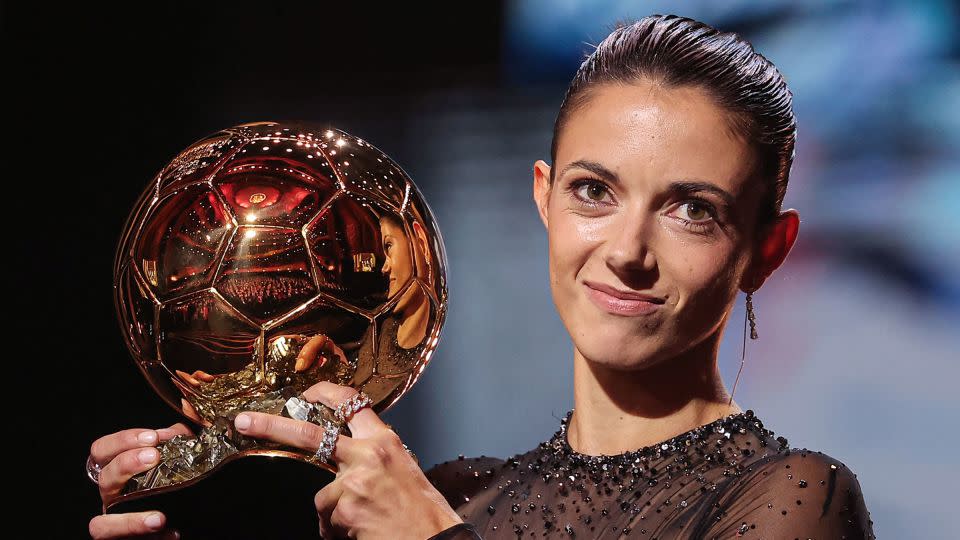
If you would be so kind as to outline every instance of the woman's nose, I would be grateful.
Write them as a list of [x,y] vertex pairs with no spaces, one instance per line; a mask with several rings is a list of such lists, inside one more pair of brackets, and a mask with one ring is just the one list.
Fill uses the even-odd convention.
[[618,273],[642,271],[649,271],[656,268],[656,257],[651,248],[651,243],[656,223],[656,216],[644,215],[632,215],[613,223],[609,228],[609,236],[606,240],[604,259],[609,268]]

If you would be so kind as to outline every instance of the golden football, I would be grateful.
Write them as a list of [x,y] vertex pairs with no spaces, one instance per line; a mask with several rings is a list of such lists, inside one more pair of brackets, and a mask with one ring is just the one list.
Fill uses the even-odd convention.
[[259,396],[282,389],[301,392],[321,379],[352,386],[369,394],[378,413],[395,403],[420,376],[438,342],[447,302],[445,249],[431,210],[413,181],[392,159],[366,141],[331,126],[296,123],[263,122],[234,126],[198,141],[176,156],[145,188],[128,219],[119,240],[114,269],[115,304],[125,341],[141,372],[164,401],[204,426]]

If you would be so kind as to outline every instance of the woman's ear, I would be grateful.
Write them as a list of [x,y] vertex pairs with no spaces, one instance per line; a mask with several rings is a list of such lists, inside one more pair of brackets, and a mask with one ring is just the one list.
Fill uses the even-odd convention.
[[425,263],[429,266],[431,263],[430,257],[429,242],[426,232],[421,224],[414,220],[412,223],[412,228],[414,237],[415,247],[418,255],[423,257]]
[[533,195],[541,220],[546,228],[548,225],[548,215],[547,211],[550,191],[552,186],[550,180],[551,167],[542,160],[537,160],[534,165],[533,190]]
[[773,222],[764,227],[756,240],[754,256],[748,269],[743,278],[740,289],[746,292],[753,292],[760,288],[765,281],[784,261],[794,245],[799,231],[800,217],[798,212],[794,209],[789,209],[781,212]]

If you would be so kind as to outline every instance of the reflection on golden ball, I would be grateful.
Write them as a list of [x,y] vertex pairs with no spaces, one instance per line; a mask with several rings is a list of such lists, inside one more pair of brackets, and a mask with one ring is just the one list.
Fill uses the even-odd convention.
[[205,424],[259,395],[288,387],[299,393],[320,380],[350,385],[371,395],[378,413],[393,404],[418,378],[436,346],[446,309],[445,251],[431,211],[411,179],[387,155],[365,141],[330,126],[267,122],[235,126],[196,142],[173,159],[146,188],[127,221],[118,246],[114,272],[115,301],[125,340],[141,371],[164,400],[196,421]]

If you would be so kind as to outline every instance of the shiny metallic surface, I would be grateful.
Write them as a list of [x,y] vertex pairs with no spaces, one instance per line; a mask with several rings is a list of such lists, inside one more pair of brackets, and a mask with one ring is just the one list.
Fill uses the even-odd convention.
[[[446,257],[443,242],[429,206],[408,175],[385,154],[367,142],[331,126],[300,123],[259,122],[229,128],[198,141],[176,156],[144,189],[121,232],[114,268],[115,302],[124,339],[139,369],[162,399],[222,441],[233,441],[230,427],[216,428],[241,410],[271,410],[272,404],[324,380],[351,386],[371,396],[375,412],[385,411],[415,383],[435,350],[447,308]],[[282,455],[308,461],[309,452],[252,445],[247,441],[223,455],[232,459],[246,454]],[[141,484],[141,492],[168,486]],[[186,486],[197,478],[182,476],[178,482]]]

